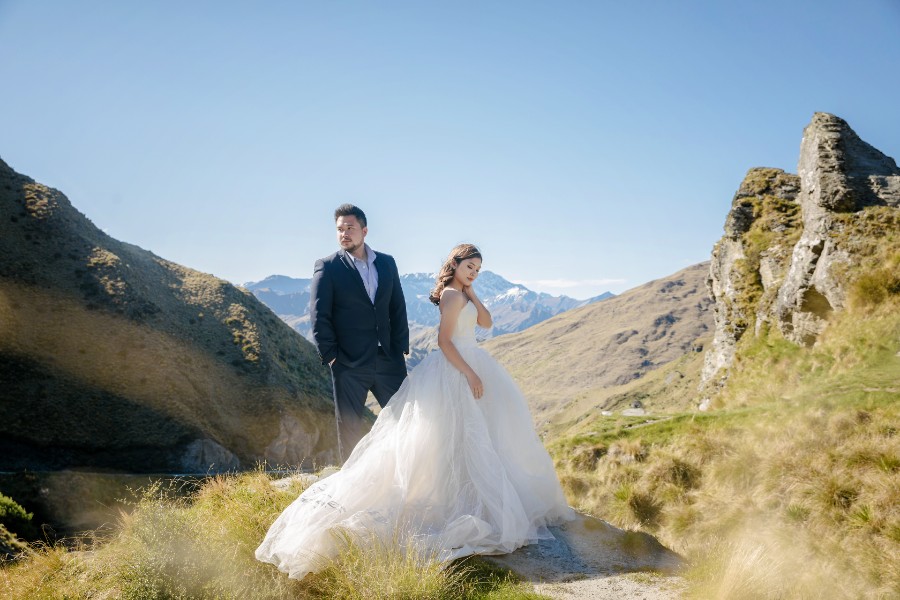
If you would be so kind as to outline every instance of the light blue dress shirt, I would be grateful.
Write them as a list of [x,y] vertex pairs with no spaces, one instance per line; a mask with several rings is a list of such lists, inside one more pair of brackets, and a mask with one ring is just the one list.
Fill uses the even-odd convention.
[[377,254],[365,243],[366,256],[366,260],[361,260],[348,253],[348,256],[352,259],[352,263],[359,273],[365,286],[366,291],[372,303],[374,304],[378,285],[378,275],[376,267],[373,265]]

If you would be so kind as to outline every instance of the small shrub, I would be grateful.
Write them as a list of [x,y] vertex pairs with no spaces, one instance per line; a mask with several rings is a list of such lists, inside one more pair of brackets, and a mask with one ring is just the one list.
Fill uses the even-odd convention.
[[684,490],[688,490],[697,487],[699,483],[701,475],[700,469],[693,465],[683,460],[673,457],[668,457],[653,466],[649,474],[649,478],[661,482],[672,484]]
[[797,522],[803,522],[809,517],[810,511],[807,507],[796,504],[790,504],[786,510],[786,514],[789,520]]
[[8,531],[24,539],[37,539],[39,536],[38,530],[32,522],[33,514],[28,512],[11,498],[0,493],[0,525],[5,526]]
[[647,458],[648,452],[648,448],[644,445],[640,439],[624,439],[617,441],[610,446],[606,457],[609,461],[621,464],[625,464],[635,462],[642,462]]

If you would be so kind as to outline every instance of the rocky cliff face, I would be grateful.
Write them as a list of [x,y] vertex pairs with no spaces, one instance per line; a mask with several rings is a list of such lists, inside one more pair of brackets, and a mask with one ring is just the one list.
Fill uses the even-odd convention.
[[844,309],[859,266],[878,257],[879,237],[900,233],[900,172],[894,160],[861,140],[845,121],[833,115],[817,112],[803,134],[797,176],[775,169],[751,169],[735,196],[725,226],[725,234],[713,250],[707,287],[715,301],[716,332],[713,344],[706,356],[703,377],[704,386],[721,384],[733,359],[737,343],[749,329],[756,335],[772,329],[794,343],[812,345],[826,326],[831,313]]
[[737,342],[749,328],[753,328],[768,319],[768,312],[787,271],[793,246],[799,237],[800,207],[797,201],[799,190],[799,178],[778,169],[759,168],[750,170],[735,195],[725,226],[725,234],[713,249],[707,285],[714,304],[715,333],[712,345],[705,357],[703,381],[707,382],[730,365],[734,357]]
[[838,217],[864,211],[869,207],[886,206],[897,208],[900,204],[900,170],[893,160],[860,139],[844,120],[818,112],[804,132],[801,148],[798,172],[801,181],[800,202],[803,219],[801,238],[794,247],[789,270],[779,291],[774,310],[777,326],[787,338],[798,343],[811,344],[824,327],[829,313],[843,308],[847,297],[846,268],[854,266],[853,240],[841,240],[841,233],[849,233],[855,223]]
[[15,172],[0,160],[0,470],[78,468],[136,471],[203,472],[253,466],[258,461],[295,466],[305,459],[328,462],[335,444],[330,379],[311,346],[252,295],[219,279],[164,260],[143,249],[110,238],[79,213],[61,193]]

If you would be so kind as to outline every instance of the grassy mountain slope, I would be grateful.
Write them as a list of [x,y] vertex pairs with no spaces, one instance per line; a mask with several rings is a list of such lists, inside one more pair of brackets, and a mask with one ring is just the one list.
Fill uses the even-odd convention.
[[110,238],[77,211],[61,193],[16,173],[0,160],[0,457],[0,469],[108,468],[122,470],[200,470],[250,465],[259,460],[295,464],[304,458],[327,458],[334,445],[329,378],[311,346],[250,294],[212,276],[174,264],[137,247]]
[[[709,263],[703,263],[628,291],[616,297],[566,312],[521,332],[490,340],[484,344],[509,370],[524,391],[540,431],[553,437],[584,421],[596,418],[601,410],[627,407],[629,402],[638,399],[651,409],[686,408],[695,400],[699,353],[690,351],[702,347],[703,340],[711,335],[712,315],[705,285]],[[662,372],[659,368],[681,359],[681,371],[675,368]],[[655,377],[651,384],[647,378],[652,372]]]

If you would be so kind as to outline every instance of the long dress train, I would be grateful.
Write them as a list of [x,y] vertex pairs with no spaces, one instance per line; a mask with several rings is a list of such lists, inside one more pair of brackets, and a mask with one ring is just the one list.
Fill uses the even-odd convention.
[[385,543],[413,544],[442,562],[473,554],[502,554],[552,536],[546,526],[574,518],[574,512],[567,505],[550,457],[536,434],[523,394],[504,368],[484,350],[477,346],[474,333],[477,310],[470,301],[461,311],[452,340],[462,356],[481,378],[485,388],[482,398],[475,400],[464,375],[438,351],[431,352],[414,370],[379,415],[371,431],[361,440],[339,472],[310,486],[279,516],[256,551],[256,559],[273,564],[297,580],[319,569],[343,547],[339,531],[361,540],[373,535]]

